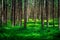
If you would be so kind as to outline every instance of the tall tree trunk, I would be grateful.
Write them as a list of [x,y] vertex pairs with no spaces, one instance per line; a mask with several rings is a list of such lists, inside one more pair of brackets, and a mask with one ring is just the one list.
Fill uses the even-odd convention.
[[24,28],[26,28],[27,24],[26,26],[27,20],[27,0],[24,0]]
[[2,0],[1,0],[0,9],[0,27],[2,27]]
[[46,16],[47,24],[46,22],[48,28],[48,13],[49,15],[48,11],[48,7],[49,9],[48,4],[49,0],[46,0]]
[[35,0],[34,5],[34,20],[36,24],[37,12],[37,0]]
[[3,23],[7,25],[7,0],[2,0],[2,19]]
[[41,18],[41,0],[38,0],[39,4],[38,2],[38,16],[37,14],[39,21]]
[[12,0],[12,8],[11,19],[13,25],[15,26],[15,12],[16,4],[16,0]]
[[2,1],[2,8],[1,15],[2,19],[1,17],[2,21],[2,25],[3,23],[3,4],[4,6],[3,0]]
[[54,26],[54,0],[52,0],[52,6],[51,4],[52,8],[52,12],[53,22],[53,28]]
[[58,0],[58,25],[60,31],[60,0]]
[[35,0],[33,0],[33,10],[32,8],[33,14],[33,21],[35,17],[34,18],[35,13],[34,9],[35,11]]
[[6,26],[7,24],[7,0],[5,2],[5,16]]
[[5,0],[2,0],[2,21],[3,23],[2,24],[6,22],[4,21],[5,19],[4,20],[5,8]]
[[22,0],[18,0],[19,12],[19,16],[20,26],[22,26]]
[[29,5],[30,7],[29,0],[27,2],[27,15],[26,13],[27,17],[27,23],[29,19],[30,14],[29,16],[30,13],[29,10],[30,12]]
[[44,0],[41,0],[41,23],[42,29],[44,26],[44,17],[43,12]]

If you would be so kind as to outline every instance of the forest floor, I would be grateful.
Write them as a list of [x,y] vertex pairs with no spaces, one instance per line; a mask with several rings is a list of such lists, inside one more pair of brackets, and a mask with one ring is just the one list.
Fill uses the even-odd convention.
[[53,21],[51,19],[49,22],[49,27],[46,27],[46,20],[44,20],[44,28],[41,27],[41,21],[37,20],[34,24],[34,21],[30,20],[31,21],[27,22],[27,28],[26,29],[24,28],[23,27],[24,22],[23,22],[21,27],[16,25],[17,26],[11,27],[10,21],[9,20],[8,24],[6,28],[4,24],[3,27],[0,28],[0,40],[59,40],[60,38],[60,31],[58,29],[58,24],[57,20],[55,20],[54,25],[56,27],[53,27]]

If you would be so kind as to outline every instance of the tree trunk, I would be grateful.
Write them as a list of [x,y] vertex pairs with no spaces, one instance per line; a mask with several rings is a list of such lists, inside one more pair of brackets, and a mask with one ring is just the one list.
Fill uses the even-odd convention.
[[19,16],[20,26],[22,26],[22,0],[18,0],[19,12]]
[[46,22],[48,28],[49,23],[48,25],[48,14],[49,16],[48,10],[49,6],[48,8],[48,2],[50,1],[46,0],[46,16],[47,24]]
[[37,0],[35,0],[34,5],[34,20],[36,24],[37,14]]
[[38,13],[37,17],[40,21],[41,17],[41,0],[38,0],[39,4],[38,2]]
[[5,20],[7,26],[7,0],[5,2]]
[[12,8],[11,19],[13,25],[15,26],[15,13],[16,9],[15,11],[16,5],[16,0],[12,0]]
[[41,0],[41,23],[42,29],[44,26],[44,17],[43,12],[44,0]]
[[60,31],[60,0],[58,0],[58,25]]
[[53,28],[54,26],[54,0],[52,0],[52,6],[51,4],[52,8],[52,12],[53,24]]
[[0,27],[2,27],[2,2],[1,0],[0,7]]
[[27,20],[27,0],[24,0],[24,28],[26,28],[27,24],[26,26]]
[[2,0],[2,20],[3,24],[6,24],[7,26],[7,0]]

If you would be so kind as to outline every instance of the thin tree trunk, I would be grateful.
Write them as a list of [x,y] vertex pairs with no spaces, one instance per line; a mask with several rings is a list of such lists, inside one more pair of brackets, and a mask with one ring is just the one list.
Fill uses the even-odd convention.
[[49,15],[48,10],[48,2],[50,1],[46,0],[46,16],[47,24],[46,22],[48,28],[48,13]]
[[39,4],[38,2],[38,18],[40,21],[41,17],[41,2],[40,1],[42,0],[38,0]]
[[12,8],[11,19],[13,25],[15,26],[15,12],[16,4],[16,0],[12,0]]
[[54,26],[54,0],[52,0],[52,10],[53,22],[53,28]]
[[1,0],[0,9],[0,27],[2,27],[2,2]]
[[35,0],[34,5],[34,20],[36,24],[37,12],[37,0]]
[[7,26],[7,0],[5,2],[5,20]]
[[44,19],[43,10],[44,0],[41,0],[41,23],[42,29],[44,26]]
[[60,0],[58,0],[58,25],[60,31]]
[[27,20],[27,0],[24,0],[24,28],[26,28],[27,24],[26,26]]
[[22,26],[22,0],[18,0],[19,12],[19,16],[20,26]]
[[3,4],[4,6],[3,0],[2,1],[2,8],[1,15],[2,19],[1,17],[2,21],[2,26],[3,24]]
[[39,0],[39,21],[41,18],[41,0]]
[[5,0],[3,0],[2,5],[3,6],[2,9],[2,17],[3,23],[5,23],[4,19],[5,21]]
[[30,6],[29,1],[29,0],[27,2],[27,15],[26,13],[27,17],[27,23],[29,19],[29,15],[30,17],[29,13],[30,14],[29,10],[30,12],[29,8],[29,4]]

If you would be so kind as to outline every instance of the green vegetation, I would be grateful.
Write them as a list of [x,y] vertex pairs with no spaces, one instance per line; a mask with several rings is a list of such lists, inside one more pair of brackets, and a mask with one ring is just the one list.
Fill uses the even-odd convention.
[[[29,19],[29,22],[27,22],[27,29],[24,29],[23,27],[24,21],[22,19],[22,26],[21,27],[16,25],[17,26],[12,27],[14,26],[11,27],[11,23],[12,22],[8,21],[7,26],[7,28],[4,24],[3,27],[0,28],[0,33],[1,31],[0,35],[0,39],[3,40],[38,40],[42,39],[40,40],[49,39],[47,40],[51,39],[52,40],[56,38],[56,39],[60,39],[56,37],[59,37],[58,33],[60,33],[59,29],[58,31],[58,27],[57,23],[58,23],[56,19],[55,22],[55,27],[52,26],[53,24],[52,25],[53,21],[51,20],[49,20],[49,28],[48,26],[47,28],[45,24],[43,29],[41,27],[41,21],[40,21],[37,19],[35,23],[32,19]],[[46,25],[46,20],[44,20],[44,22]]]

